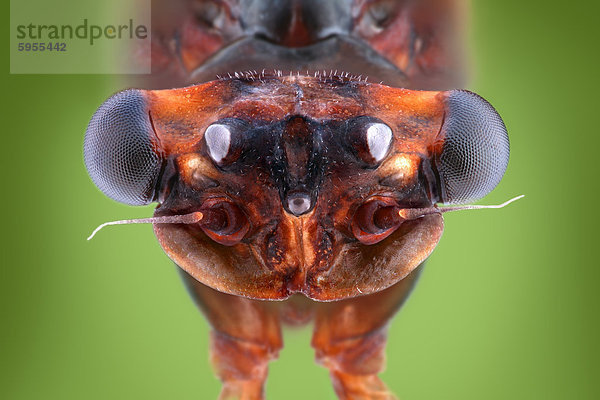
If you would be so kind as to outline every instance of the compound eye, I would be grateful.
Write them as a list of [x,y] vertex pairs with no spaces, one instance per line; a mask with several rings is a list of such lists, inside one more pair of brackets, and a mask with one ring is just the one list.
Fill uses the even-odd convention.
[[126,90],[114,95],[102,104],[91,119],[86,132],[84,143],[84,160],[89,174],[95,184],[105,195],[119,202],[131,205],[146,205],[154,200],[158,178],[164,161],[164,157],[159,147],[156,135],[153,129],[145,97],[139,90]]
[[485,100],[472,92],[455,90],[450,93],[447,100],[448,105],[444,124],[442,128],[443,141],[442,150],[436,163],[440,181],[441,202],[448,204],[462,204],[475,201],[483,197],[496,187],[502,178],[507,167],[509,156],[509,142],[506,128],[501,118],[493,107]]
[[243,133],[247,128],[244,122],[233,119],[228,119],[213,123],[205,129],[204,138],[208,154],[213,161],[219,165],[226,165],[236,160],[239,156],[241,152],[241,142]]
[[360,117],[350,123],[348,139],[356,155],[364,162],[371,166],[378,165],[385,157],[388,153],[392,144],[393,136],[391,128],[384,123],[373,118],[367,117]]

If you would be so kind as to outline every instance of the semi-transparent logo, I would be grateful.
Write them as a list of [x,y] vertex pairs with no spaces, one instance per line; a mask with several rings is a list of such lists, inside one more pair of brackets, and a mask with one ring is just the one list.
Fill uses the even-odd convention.
[[143,74],[150,73],[151,13],[150,0],[11,0],[10,36],[11,40],[10,55],[10,73],[91,74]]

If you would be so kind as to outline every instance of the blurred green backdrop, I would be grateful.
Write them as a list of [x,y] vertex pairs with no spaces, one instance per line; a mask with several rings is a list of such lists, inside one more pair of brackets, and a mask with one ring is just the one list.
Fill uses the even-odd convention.
[[[598,222],[593,204],[597,190],[599,132],[594,115],[598,112],[599,6],[595,2],[473,1],[472,41],[475,77],[470,86],[497,107],[509,128],[513,154],[503,182],[482,203],[497,203],[523,192],[528,197],[501,211],[481,211],[447,215],[445,233],[410,300],[392,324],[384,379],[402,399],[600,399],[599,267],[595,251]],[[82,138],[88,119],[101,102],[120,87],[110,76],[10,75],[6,58],[2,78],[2,200],[2,233],[0,361],[0,399],[166,399],[209,399],[217,397],[219,386],[208,364],[207,341],[208,327],[188,297],[173,266],[161,250],[149,226],[110,227],[89,243],[84,239],[96,225],[105,220],[149,216],[152,208],[129,208],[100,195],[88,178],[82,162]],[[269,399],[334,398],[325,370],[313,364],[309,330],[288,332],[280,360],[272,363],[266,392]],[[3,18],[8,18],[8,2],[4,2]],[[6,34],[3,54],[8,55]]]

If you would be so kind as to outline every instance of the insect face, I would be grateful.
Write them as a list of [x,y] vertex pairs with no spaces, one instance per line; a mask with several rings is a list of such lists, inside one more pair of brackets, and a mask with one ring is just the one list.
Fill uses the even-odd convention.
[[444,226],[439,213],[408,219],[403,210],[431,207],[437,203],[462,203],[480,198],[490,191],[502,177],[508,158],[508,143],[503,123],[488,102],[469,92],[418,92],[340,79],[264,76],[259,79],[222,80],[183,89],[121,92],[106,102],[92,119],[86,139],[86,162],[93,179],[108,196],[132,205],[159,201],[156,217],[201,212],[204,217],[198,224],[155,224],[155,233],[170,258],[199,281],[224,292],[255,298],[283,299],[298,291],[315,300],[333,300],[379,291],[403,279],[430,254],[440,237]]

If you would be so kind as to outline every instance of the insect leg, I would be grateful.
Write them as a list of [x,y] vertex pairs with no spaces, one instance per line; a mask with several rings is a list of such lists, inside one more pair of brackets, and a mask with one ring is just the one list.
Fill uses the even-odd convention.
[[403,280],[386,290],[370,295],[334,302],[319,304],[316,311],[315,327],[312,344],[316,351],[317,361],[329,369],[334,388],[340,399],[396,399],[377,375],[383,370],[385,362],[385,348],[387,337],[387,323],[408,296],[420,272],[421,266]]
[[264,398],[263,389],[268,370],[268,362],[276,357],[283,344],[281,334],[279,315],[276,305],[272,302],[253,300],[220,292],[200,283],[181,269],[184,281],[191,295],[212,326],[211,337],[211,361],[218,377],[224,383],[219,399],[259,400]]

